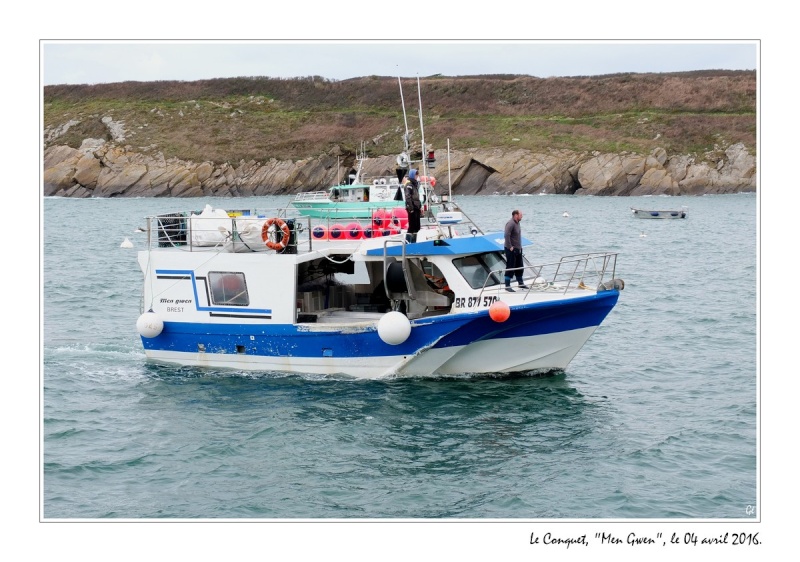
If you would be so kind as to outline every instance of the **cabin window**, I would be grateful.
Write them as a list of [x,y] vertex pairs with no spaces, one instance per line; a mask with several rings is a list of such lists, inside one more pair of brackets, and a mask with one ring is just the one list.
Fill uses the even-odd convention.
[[431,289],[438,291],[445,290],[449,290],[447,281],[440,269],[434,264],[426,260],[422,264],[423,272],[427,283]]
[[244,274],[239,272],[209,272],[208,277],[211,294],[212,303],[216,305],[249,306],[249,297],[245,280]]
[[[500,277],[505,266],[504,260],[499,252],[488,253],[463,257],[454,259],[453,263],[464,278],[472,288],[477,289],[494,285],[501,283]],[[486,279],[491,275],[488,281]]]

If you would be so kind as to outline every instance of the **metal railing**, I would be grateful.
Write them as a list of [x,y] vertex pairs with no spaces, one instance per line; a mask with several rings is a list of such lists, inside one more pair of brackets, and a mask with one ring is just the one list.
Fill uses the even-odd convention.
[[[285,222],[292,221],[292,245],[294,252],[302,248],[312,251],[314,241],[328,239],[340,242],[357,242],[361,238],[350,233],[376,227],[374,216],[358,218],[347,216],[350,211],[357,210],[344,208],[332,209],[324,217],[308,216],[290,205],[285,207],[266,209],[226,210],[226,216],[203,217],[201,211],[188,211],[149,216],[145,217],[148,236],[148,247],[174,247],[189,251],[209,251],[223,246],[229,242],[244,242],[240,236],[247,226],[250,230],[250,245],[264,246],[264,241],[257,241],[253,235],[252,227],[255,221],[264,221],[270,218],[279,218]],[[423,228],[438,228],[443,236],[448,238],[484,234],[478,225],[455,203],[444,197],[432,204],[428,204],[421,221]],[[402,214],[392,215],[392,207],[377,209],[383,211],[380,235],[374,237],[384,237],[401,233],[405,229],[407,218]],[[443,211],[456,211],[462,214],[462,222],[455,224],[438,224],[437,214]],[[314,234],[317,227],[322,227],[326,238],[315,238]],[[341,231],[338,238],[328,237],[332,229]]]
[[[526,294],[535,291],[547,291],[560,292],[564,294],[571,290],[605,290],[610,287],[604,285],[616,279],[616,261],[618,254],[610,252],[597,252],[565,256],[557,261],[508,269],[500,268],[491,271],[487,275],[481,290],[481,296],[487,289],[486,285],[492,277],[501,278],[507,273],[515,273],[522,270],[527,289]],[[503,290],[501,286],[491,290]]]
[[313,192],[306,192],[298,193],[295,197],[294,201],[298,202],[315,201],[328,200],[330,197],[330,191],[315,191]]

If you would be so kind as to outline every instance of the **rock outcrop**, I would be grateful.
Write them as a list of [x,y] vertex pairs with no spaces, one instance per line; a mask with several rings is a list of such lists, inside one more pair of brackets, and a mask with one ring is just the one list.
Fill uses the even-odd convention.
[[[481,149],[450,152],[448,175],[446,157],[439,153],[439,186],[445,186],[449,175],[455,194],[494,194],[541,193],[609,196],[648,195],[690,195],[752,192],[756,190],[756,160],[742,144],[735,144],[698,162],[695,157],[684,155],[669,156],[663,149],[656,149],[649,155],[632,154],[578,153],[554,150],[544,154],[520,150],[509,151]],[[324,189],[346,177],[353,164],[352,157],[342,160],[332,153],[296,161],[241,161],[238,165],[190,162],[143,155],[127,147],[87,138],[79,149],[56,145],[45,149],[43,165],[44,195],[70,197],[176,197],[277,195]],[[394,174],[395,156],[382,156],[365,161],[365,176]]]

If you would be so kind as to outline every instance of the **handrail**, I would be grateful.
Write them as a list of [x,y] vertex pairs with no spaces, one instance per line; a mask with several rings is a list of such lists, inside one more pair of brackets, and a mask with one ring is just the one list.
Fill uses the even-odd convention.
[[389,264],[394,262],[389,262],[387,251],[389,244],[402,244],[401,260],[401,264],[406,285],[409,295],[412,300],[416,300],[416,290],[411,279],[406,266],[406,242],[405,238],[398,239],[396,238],[387,238],[383,240],[383,268],[384,290],[387,298],[392,299],[387,280],[387,276]]
[[[238,235],[245,232],[241,224],[237,225],[237,221],[255,221],[275,217],[296,222],[298,235],[296,241],[298,249],[306,247],[306,238],[308,238],[308,250],[312,250],[313,230],[316,226],[325,226],[327,230],[338,223],[344,228],[350,223],[357,223],[365,229],[373,224],[373,217],[355,218],[347,215],[349,211],[355,211],[358,207],[341,207],[327,211],[324,216],[307,215],[290,204],[282,207],[269,208],[226,210],[227,217],[214,216],[203,217],[200,210],[158,214],[145,217],[149,231],[148,246],[175,247],[187,251],[206,251],[215,245],[211,240],[218,241],[218,225],[223,224],[235,241],[239,241]],[[428,219],[424,226],[430,228],[438,228],[446,237],[469,236],[470,231],[475,235],[486,234],[458,204],[446,198],[429,205],[424,217]],[[462,220],[455,224],[439,224],[436,215],[442,211],[456,211],[462,214]],[[376,207],[388,213],[395,207],[388,205]],[[383,226],[400,230],[396,223]],[[198,245],[197,235],[204,239]],[[343,242],[351,241],[343,238]]]
[[[312,252],[318,247],[327,252],[325,244],[314,245],[313,228],[317,225],[325,224],[326,220],[301,215],[295,209],[287,208],[253,211],[228,211],[228,216],[199,217],[199,212],[168,213],[146,217],[147,225],[142,231],[147,233],[148,247],[173,247],[177,250],[188,251],[267,251],[262,239],[261,221],[278,216],[285,221],[294,220],[294,225],[290,227],[289,246],[283,253]],[[547,291],[566,295],[570,291],[604,291],[618,286],[616,278],[616,252],[592,252],[564,256],[556,261],[530,264],[508,269],[501,261],[490,270],[487,266],[483,271],[486,276],[479,288],[479,298],[488,291],[503,291],[502,277],[521,270],[526,287],[523,299],[533,292]],[[397,298],[397,293],[390,290],[387,276],[391,257],[388,253],[388,246],[402,244],[399,257],[405,285],[404,297],[416,301],[421,298],[413,281],[415,272],[409,268],[407,249],[408,240],[401,235],[382,238],[384,290],[388,299]],[[470,236],[462,231],[458,235],[452,232],[453,226],[471,228],[477,235],[478,227],[465,215],[464,220],[456,225],[437,225],[439,229],[450,229],[450,236]],[[342,244],[354,250],[361,242],[357,239],[342,238]],[[444,203],[449,209],[459,209],[457,205]],[[333,216],[327,219],[328,226],[332,225]],[[207,229],[201,221],[210,221]],[[259,227],[259,231],[253,230],[253,224]],[[337,250],[334,244],[328,251]]]
[[325,200],[329,199],[330,195],[330,191],[316,191],[312,192],[304,192],[296,194],[294,201],[299,202]]
[[[523,270],[523,281],[527,270],[533,273],[528,280],[528,287],[526,295],[533,290],[556,290],[561,291],[565,294],[571,289],[598,288],[610,272],[610,279],[615,279],[616,258],[619,253],[611,252],[591,252],[593,253],[576,254],[562,257],[560,260],[543,264],[528,265],[516,268],[498,268],[490,271],[486,277],[479,296],[486,290],[486,285],[493,275],[508,272],[515,272]],[[596,283],[592,286],[586,285],[587,280],[591,283],[593,279]],[[547,272],[549,268],[555,268],[551,275]],[[601,257],[603,263],[598,267],[597,262]],[[502,290],[501,286],[496,290]]]

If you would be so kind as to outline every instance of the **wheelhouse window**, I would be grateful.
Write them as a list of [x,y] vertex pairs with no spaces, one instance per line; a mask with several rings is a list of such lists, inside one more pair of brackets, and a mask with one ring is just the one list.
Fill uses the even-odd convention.
[[500,277],[505,266],[505,262],[502,256],[499,252],[491,252],[454,259],[453,263],[457,269],[472,288],[477,289],[502,283]]
[[249,297],[245,280],[244,274],[239,272],[209,272],[208,277],[212,303],[216,305],[249,306]]

